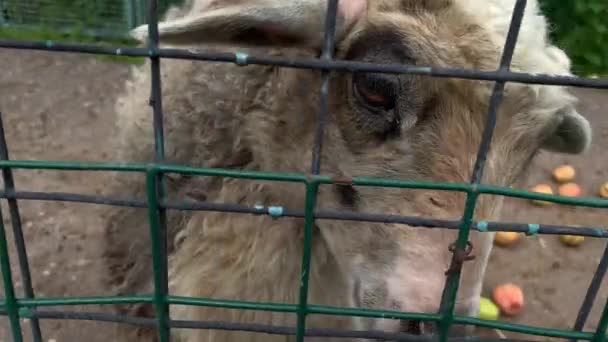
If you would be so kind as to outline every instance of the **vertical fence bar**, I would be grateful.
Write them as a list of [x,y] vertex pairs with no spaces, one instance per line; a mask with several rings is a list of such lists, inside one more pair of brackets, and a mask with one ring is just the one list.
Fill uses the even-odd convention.
[[10,327],[14,342],[22,342],[23,338],[19,321],[18,305],[16,300],[13,283],[12,274],[10,263],[10,258],[8,252],[8,246],[6,238],[6,234],[2,212],[0,208],[0,268],[2,272],[2,276],[5,295],[5,300],[6,310],[9,317]]
[[148,5],[148,26],[149,36],[148,45],[150,50],[151,70],[151,91],[150,104],[153,110],[154,120],[155,157],[157,162],[162,162],[164,159],[164,139],[163,124],[162,101],[161,76],[160,71],[160,58],[158,55],[159,40],[158,25],[158,21],[157,0],[149,0]]
[[[312,253],[312,232],[314,224],[314,210],[316,206],[319,184],[315,181],[306,183],[305,230],[303,245],[301,280],[297,318],[296,341],[300,342],[304,341],[306,325],[306,320],[308,313],[308,290],[310,271],[310,264]],[[322,70],[322,83],[320,91],[320,100],[314,139],[314,144],[312,154],[311,171],[313,175],[319,175],[321,166],[321,158],[323,145],[325,126],[327,118],[330,75],[330,71]],[[333,58],[334,40],[337,18],[339,0],[328,0],[327,9],[325,20],[324,39],[321,60],[329,60]]]
[[[166,299],[168,292],[168,271],[166,215],[166,210],[157,205],[154,209],[156,214],[151,216],[151,223],[157,226],[151,228],[151,234],[158,229],[158,233],[151,236],[155,255],[154,269],[157,313],[159,322],[159,335],[162,342],[170,341],[170,327],[168,323],[169,311],[169,306]],[[151,89],[150,104],[153,110],[153,117],[155,148],[155,163],[162,163],[164,159],[164,137],[162,103],[162,88],[161,83],[160,60],[158,53],[159,42],[158,23],[158,5],[157,0],[148,0],[148,28],[149,36],[148,45],[150,50],[151,70]],[[164,183],[163,174],[159,171],[152,173],[156,179],[153,184],[147,183],[154,186],[154,200],[158,202],[164,195]],[[148,196],[151,196],[150,192],[152,189],[148,187]]]
[[[467,244],[478,195],[476,191],[467,192],[465,209],[457,240],[454,247],[452,259],[441,300],[440,312],[443,316],[439,324],[440,330],[440,342],[446,342],[451,327],[453,323],[455,307],[463,261],[462,257],[466,255]],[[495,128],[497,112],[504,94],[505,82],[496,82],[491,96],[486,125],[483,134],[472,175],[471,183],[475,185],[481,182],[486,161]],[[525,10],[527,0],[517,0],[514,7],[513,13],[500,64],[500,71],[509,71]]]
[[170,341],[170,328],[168,322],[169,314],[166,296],[164,271],[165,263],[164,256],[162,252],[162,241],[164,241],[160,211],[158,188],[158,170],[154,169],[150,169],[146,174],[146,189],[149,209],[150,234],[152,245],[152,253],[154,273],[154,303],[156,310],[159,338],[160,342],[166,342]]
[[[605,249],[604,253],[597,268],[593,278],[587,291],[582,305],[579,312],[573,329],[576,331],[582,331],[590,313],[592,307],[595,301],[603,280],[605,276],[608,269],[608,242]],[[577,341],[576,339],[572,339],[571,342]]]
[[601,317],[599,322],[598,327],[592,340],[592,342],[603,342],[608,341],[607,332],[608,334],[608,300],[607,300]]
[[297,312],[297,320],[296,341],[301,342],[304,340],[306,325],[306,320],[308,313],[308,291],[310,271],[310,265],[312,250],[312,234],[314,223],[314,210],[316,205],[317,193],[319,185],[316,181],[306,183],[305,225],[305,230],[303,246],[303,251],[301,279],[300,285],[298,311]]
[[[326,124],[328,108],[329,86],[330,70],[322,70],[322,81],[320,103],[320,107],[317,118],[317,124],[315,132],[311,172],[314,174],[320,174],[321,158],[324,136],[325,124]],[[325,27],[325,31],[323,49],[321,59],[325,61],[333,59],[333,55],[336,25],[339,0],[330,0],[328,3]]]
[[462,260],[458,260],[458,253],[463,253],[466,251],[468,239],[473,218],[476,204],[479,194],[474,192],[468,192],[462,222],[459,228],[459,232],[457,240],[454,246],[453,255],[442,295],[440,307],[439,311],[442,315],[442,319],[439,323],[440,341],[446,342],[451,327],[453,323],[455,303],[459,285],[460,275],[462,267]]
[[[18,260],[21,274],[24,292],[25,299],[31,299],[35,298],[32,283],[28,258],[25,241],[23,234],[22,224],[17,199],[7,199],[9,209],[9,213],[14,237],[14,243],[16,247]],[[9,160],[9,153],[3,123],[3,116],[0,111],[0,160]],[[11,168],[2,168],[2,174],[5,191],[10,192],[15,192],[15,187],[13,175]],[[32,317],[30,321],[34,342],[41,342],[42,338],[38,318]]]

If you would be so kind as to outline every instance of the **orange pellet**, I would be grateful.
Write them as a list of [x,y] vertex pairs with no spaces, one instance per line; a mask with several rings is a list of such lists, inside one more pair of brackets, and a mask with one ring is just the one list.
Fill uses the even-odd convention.
[[[548,194],[553,194],[553,191],[550,185],[544,184],[539,184],[530,189],[530,191],[539,193]],[[532,200],[532,202],[538,205],[547,205],[552,204],[551,202],[536,200]]]
[[509,316],[513,316],[519,314],[523,310],[524,304],[524,297],[523,292],[520,287],[514,284],[509,283],[497,287],[493,290],[492,295],[492,299],[497,305],[500,309],[502,313]]
[[572,166],[568,165],[563,165],[553,170],[553,177],[556,182],[561,183],[565,183],[570,182],[575,179],[576,172],[574,168]]
[[562,235],[561,234],[560,239],[565,245],[572,246],[577,246],[583,243],[584,241],[584,237],[582,236],[568,235]]
[[495,234],[495,238],[494,240],[497,245],[505,247],[514,245],[515,244],[519,241],[522,235],[521,233],[515,232],[498,232]]
[[561,185],[558,189],[558,193],[560,196],[573,197],[577,197],[581,195],[582,191],[579,185],[578,185],[574,183],[568,183]]
[[599,191],[599,195],[604,198],[608,198],[608,181],[601,186]]

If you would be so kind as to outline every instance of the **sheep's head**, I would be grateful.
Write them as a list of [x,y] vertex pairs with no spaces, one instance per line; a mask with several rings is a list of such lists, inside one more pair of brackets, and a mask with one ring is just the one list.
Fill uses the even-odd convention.
[[[487,82],[406,75],[334,73],[331,78],[329,112],[322,163],[324,174],[368,176],[469,183],[486,120],[493,83]],[[336,57],[364,62],[494,70],[498,67],[514,1],[464,0],[341,0],[336,35]],[[321,235],[352,285],[350,292],[353,302],[365,307],[430,312],[437,311],[451,254],[447,246],[456,239],[456,231],[426,230],[381,223],[360,223],[320,220],[317,224]],[[508,186],[521,178],[534,155],[542,149],[566,153],[582,153],[591,141],[590,125],[574,108],[574,99],[561,87],[508,84],[499,110],[495,133],[482,182]],[[298,48],[319,53],[322,44],[326,0],[218,0],[207,1],[205,9],[178,20],[162,23],[159,28],[161,42],[180,44],[218,43]],[[321,81],[320,73],[305,70],[281,69],[281,84],[273,95],[277,98],[271,123],[260,123],[264,118],[252,114],[248,123],[252,130],[254,154],[271,170],[307,172],[318,106],[316,94]],[[406,191],[337,185],[320,189],[320,206],[324,208],[452,219],[461,218],[465,195],[434,191]],[[537,12],[536,3],[530,0],[511,68],[517,71],[569,75],[569,62],[562,52],[545,41],[545,21]],[[476,311],[481,279],[493,236],[473,233],[471,238],[478,258],[465,266],[457,306],[459,313],[470,314]],[[495,218],[500,207],[500,199],[484,196],[479,201],[475,219],[489,220]],[[398,328],[399,323],[385,322],[379,328]],[[136,36],[144,38],[146,27],[136,29]],[[296,92],[303,87],[308,96]]]

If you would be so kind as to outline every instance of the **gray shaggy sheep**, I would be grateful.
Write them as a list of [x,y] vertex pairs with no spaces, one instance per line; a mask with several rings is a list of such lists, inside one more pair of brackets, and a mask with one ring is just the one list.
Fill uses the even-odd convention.
[[[322,174],[461,182],[469,182],[486,118],[492,82],[401,75],[332,73],[328,117],[322,161]],[[285,172],[309,172],[318,105],[321,72],[268,66],[238,66],[226,63],[161,60],[167,162],[192,166]],[[402,225],[319,220],[314,229],[309,301],[315,304],[431,312],[437,311],[451,254],[446,247],[456,239],[456,231],[417,229]],[[169,211],[170,294],[225,299],[298,303],[304,220],[293,218],[274,220],[268,217],[221,213]],[[340,1],[335,57],[375,63],[402,63],[495,71],[500,59],[515,0],[344,0]],[[193,0],[171,10],[159,28],[162,45],[287,57],[314,57],[320,53],[327,0]],[[542,149],[566,153],[583,153],[591,142],[590,124],[575,109],[575,99],[562,87],[519,84],[507,84],[483,181],[508,187],[522,178],[531,159]],[[107,260],[109,281],[119,295],[151,293],[153,289],[147,210],[114,207],[107,215]],[[464,195],[444,192],[337,186],[321,186],[317,205],[325,209],[458,219],[463,211]],[[257,204],[304,208],[303,187],[282,183],[212,178],[169,177],[170,194],[184,198],[253,206]],[[145,162],[153,160],[152,115],[148,102],[150,85],[149,64],[133,69],[132,77],[117,105],[116,160]],[[511,69],[523,72],[570,75],[569,58],[547,40],[546,23],[535,0],[529,0]],[[471,233],[477,259],[465,265],[456,307],[459,314],[475,314],[493,236],[489,233]],[[296,317],[291,314],[180,306],[171,309],[172,319],[215,320],[294,326]],[[307,327],[343,327],[352,329],[419,330],[417,322],[310,316]],[[187,342],[266,341],[291,341],[295,338],[219,331],[174,330],[174,339]],[[130,189],[143,197],[145,186],[142,176],[116,175],[108,187],[109,194]],[[486,196],[480,199],[474,218],[480,220],[497,220],[501,210],[501,198]],[[142,315],[154,313],[150,306],[119,306],[121,312]],[[145,42],[146,26],[133,33]],[[137,333],[154,335],[154,331],[132,331]],[[433,328],[422,324],[426,333]]]

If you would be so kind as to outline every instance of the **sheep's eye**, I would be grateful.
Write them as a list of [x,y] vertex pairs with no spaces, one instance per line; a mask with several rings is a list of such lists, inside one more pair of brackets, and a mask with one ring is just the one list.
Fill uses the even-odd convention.
[[364,74],[355,74],[353,78],[353,89],[355,97],[362,102],[366,106],[376,110],[391,110],[395,108],[396,102],[396,93],[397,83],[389,79],[390,76],[385,77],[376,75]]

